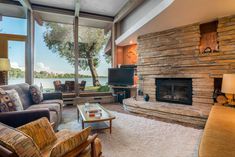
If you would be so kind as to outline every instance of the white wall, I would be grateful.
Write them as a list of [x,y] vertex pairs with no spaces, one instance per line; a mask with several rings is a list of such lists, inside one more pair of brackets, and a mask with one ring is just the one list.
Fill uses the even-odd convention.
[[129,29],[135,24],[142,18],[147,14],[145,13],[147,13],[153,9],[158,5],[160,5],[158,4],[164,0],[146,0],[145,2],[132,12],[125,18],[121,21],[121,34],[125,33],[128,29]]

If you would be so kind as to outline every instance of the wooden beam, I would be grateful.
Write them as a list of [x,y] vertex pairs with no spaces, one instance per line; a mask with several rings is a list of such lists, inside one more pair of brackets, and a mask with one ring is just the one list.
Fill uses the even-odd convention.
[[23,35],[19,35],[7,34],[1,34],[0,32],[0,39],[3,40],[7,40],[22,41],[26,41],[27,40],[27,36]]
[[136,8],[146,0],[129,0],[122,8],[117,14],[114,19],[114,23],[116,23],[120,21],[124,18]]
[[75,17],[79,17],[80,9],[80,0],[75,0]]

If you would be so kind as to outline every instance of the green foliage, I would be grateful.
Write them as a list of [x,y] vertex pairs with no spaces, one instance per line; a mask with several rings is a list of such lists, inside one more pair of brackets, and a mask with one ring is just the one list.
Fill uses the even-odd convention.
[[110,91],[110,87],[107,85],[103,85],[105,86],[101,86],[96,90],[99,92],[109,92]]
[[[74,51],[73,30],[72,25],[67,25],[55,23],[47,22],[45,25],[47,30],[44,34],[44,40],[47,46],[53,53],[57,53],[59,56],[64,58],[72,65],[74,65],[75,61]],[[105,35],[104,31],[105,30],[96,28],[86,27],[79,26],[79,44],[78,42],[79,50],[79,57],[81,58],[92,59],[94,62],[94,67],[98,67],[100,62],[99,55],[100,50],[101,50],[107,41],[110,36],[110,34]],[[87,70],[89,67],[87,62],[82,62],[80,65],[83,70]]]
[[[42,71],[38,72],[34,71],[34,78],[73,78],[76,76],[72,73],[63,73],[65,74],[51,73],[46,71]],[[11,70],[9,72],[9,76],[12,78],[24,78],[25,72],[20,69],[16,68],[11,68]],[[89,78],[92,76],[86,75],[81,75],[78,77],[83,78]],[[105,76],[100,76],[103,77]]]
[[11,68],[11,70],[9,72],[9,76],[13,78],[23,78],[25,74],[24,71],[23,71],[20,69],[15,68]]

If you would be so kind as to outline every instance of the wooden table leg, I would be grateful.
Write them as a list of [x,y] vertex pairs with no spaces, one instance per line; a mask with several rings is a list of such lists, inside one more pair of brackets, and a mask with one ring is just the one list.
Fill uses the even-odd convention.
[[84,123],[82,119],[82,129],[84,129]]
[[110,120],[110,135],[112,132],[112,120]]

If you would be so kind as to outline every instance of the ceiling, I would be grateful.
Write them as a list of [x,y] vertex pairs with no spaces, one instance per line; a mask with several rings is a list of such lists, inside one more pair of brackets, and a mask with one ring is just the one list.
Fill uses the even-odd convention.
[[[85,12],[102,15],[114,17],[118,12],[126,3],[129,0],[80,0],[80,11]],[[75,10],[75,0],[31,0],[29,1],[33,4],[34,4],[53,7],[60,8],[64,9]],[[59,3],[57,2],[59,1]]]
[[[33,8],[39,15],[42,19],[42,20],[47,21],[64,23],[73,24],[74,20],[75,2],[77,0],[29,0]],[[128,0],[80,0],[80,11],[82,12],[91,14],[95,16],[107,17],[108,18],[113,19],[122,7],[126,4]],[[21,5],[16,5],[12,6],[13,3],[15,4],[19,3],[15,0],[12,2],[6,3],[1,3],[0,6],[0,15],[7,16],[17,17],[21,18],[25,18],[25,13]],[[100,20],[99,18],[95,18],[85,17],[81,15],[79,19],[79,25],[85,26],[94,27],[105,29],[107,30],[111,28],[113,20]],[[51,11],[51,9],[60,10],[55,12]],[[46,7],[50,9],[45,10]]]
[[175,0],[172,4],[151,20],[145,24],[140,28],[137,30],[132,34],[120,42],[119,45],[127,45],[131,42],[129,41],[136,42],[138,36],[149,33],[162,31],[165,30],[178,27],[195,23],[203,23],[212,21],[224,16],[235,15],[235,1],[233,0]]

